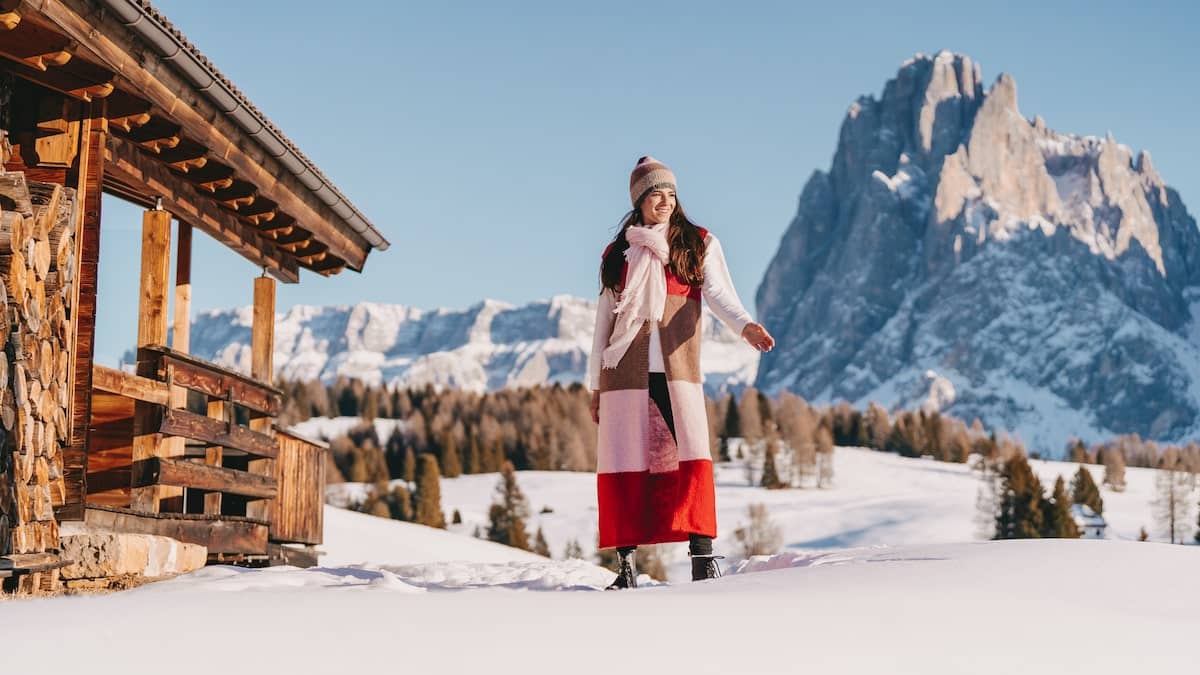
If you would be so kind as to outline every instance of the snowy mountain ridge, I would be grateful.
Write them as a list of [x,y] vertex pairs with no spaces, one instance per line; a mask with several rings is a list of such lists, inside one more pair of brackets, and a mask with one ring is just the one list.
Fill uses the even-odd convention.
[[1200,340],[1192,307],[1200,295],[1200,232],[1176,191],[1165,184],[1146,151],[1137,154],[1111,137],[1082,136],[1051,130],[1040,116],[1028,119],[1018,110],[1016,80],[1003,73],[985,90],[978,65],[965,55],[944,51],[906,60],[878,98],[864,95],[848,108],[830,170],[814,172],[803,189],[797,211],[757,292],[758,314],[771,332],[787,338],[761,361],[755,386],[773,395],[786,388],[819,403],[844,399],[861,406],[872,400],[889,407],[926,407],[1016,433],[1034,450],[1056,456],[1073,435],[1093,443],[1124,432],[1171,443],[1200,434]]
[[[544,384],[581,382],[584,378],[594,327],[596,302],[567,295],[560,295],[518,306],[488,298],[464,310],[447,309],[425,310],[405,305],[363,302],[347,306],[297,305],[276,316],[274,360],[278,374],[289,379],[332,381],[339,377],[357,378],[374,385],[455,387],[478,391]],[[200,312],[192,322],[191,353],[225,366],[249,372],[251,307]],[[709,392],[744,386],[753,380],[759,355],[705,308],[702,365]]]

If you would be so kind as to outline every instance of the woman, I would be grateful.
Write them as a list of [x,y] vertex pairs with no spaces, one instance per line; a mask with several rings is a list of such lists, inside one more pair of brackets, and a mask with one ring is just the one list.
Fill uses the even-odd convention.
[[762,325],[754,322],[737,297],[720,246],[715,236],[690,222],[676,199],[674,173],[652,157],[641,157],[630,176],[632,210],[602,256],[600,296],[588,373],[592,416],[599,426],[598,457],[599,547],[617,547],[620,571],[609,589],[636,588],[636,546],[688,540],[694,581],[718,576],[711,540],[716,536],[715,495],[700,361],[702,296],[719,319],[761,352],[771,350],[775,341]]

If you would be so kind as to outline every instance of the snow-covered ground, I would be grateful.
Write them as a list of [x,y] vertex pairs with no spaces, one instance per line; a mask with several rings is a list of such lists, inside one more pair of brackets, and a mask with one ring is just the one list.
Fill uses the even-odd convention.
[[[835,486],[829,489],[771,490],[747,486],[745,468],[735,463],[718,465],[716,471],[719,536],[715,546],[733,562],[737,549],[732,533],[745,519],[747,505],[758,502],[766,504],[774,521],[781,527],[786,551],[832,550],[873,545],[903,546],[974,541],[980,539],[977,502],[982,481],[968,466],[909,458],[857,448],[838,448],[835,454]],[[562,557],[565,546],[574,538],[589,555],[595,550],[597,521],[594,473],[518,472],[518,483],[529,500],[533,516],[528,526],[531,532],[541,526],[554,557]],[[1154,524],[1155,482],[1153,469],[1127,469],[1128,488],[1120,494],[1101,487],[1110,539],[1136,540],[1143,525],[1154,540],[1165,540]],[[486,528],[488,511],[499,475],[479,474],[441,480],[442,504],[448,518],[458,508],[464,522],[448,529],[470,536],[477,525]],[[1031,461],[1048,492],[1059,474],[1069,483],[1079,465],[1065,462]],[[685,544],[661,546],[671,580],[690,578]],[[330,484],[326,495],[331,504],[344,505],[365,495],[365,484]],[[1103,480],[1103,467],[1087,466],[1097,484]],[[1187,521],[1195,523],[1194,508]]]
[[[0,603],[11,648],[5,655],[5,672],[40,672],[52,652],[57,672],[124,673],[298,672],[545,673],[677,672],[698,673],[945,674],[1182,672],[1195,659],[1189,648],[1197,627],[1200,548],[1126,542],[1043,540],[855,549],[836,553],[785,554],[770,560],[754,560],[742,571],[717,580],[617,592],[533,592],[539,589],[591,591],[601,579],[582,562],[468,563],[254,570],[216,567],[116,595]],[[413,531],[396,523],[397,540]]]
[[[1123,540],[971,542],[977,481],[966,467],[839,448],[836,488],[770,492],[745,485],[745,471],[729,465],[718,470],[720,517],[724,533],[737,524],[745,504],[764,500],[784,530],[785,552],[729,563],[724,579],[688,583],[673,565],[674,582],[618,593],[596,592],[612,575],[582,560],[550,560],[467,536],[490,500],[495,474],[443,480],[443,506],[460,509],[468,522],[446,532],[326,506],[323,566],[250,570],[220,565],[113,595],[0,602],[5,635],[16,648],[5,651],[3,672],[42,672],[50,653],[57,672],[128,673],[294,672],[339,673],[359,670],[434,673],[602,673],[621,672],[889,674],[1182,672],[1194,659],[1189,646],[1200,623],[1200,548]],[[595,514],[591,474],[518,473],[535,512],[548,505],[554,512],[536,515],[558,556],[568,537],[591,549]],[[1148,471],[1129,470],[1130,490],[1119,496],[1105,489],[1106,512],[1119,539],[1132,537],[1149,516],[1152,477]],[[1075,465],[1037,462],[1043,480],[1073,471]],[[346,497],[363,486],[330,486],[331,497]]]

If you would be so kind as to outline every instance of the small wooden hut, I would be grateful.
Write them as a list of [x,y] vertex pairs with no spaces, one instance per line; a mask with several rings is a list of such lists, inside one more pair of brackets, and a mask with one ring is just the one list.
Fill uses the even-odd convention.
[[[6,358],[0,360],[0,572],[7,588],[30,589],[55,585],[61,556],[59,524],[75,521],[107,531],[159,535],[206,547],[208,561],[267,561],[296,545],[321,543],[324,447],[274,427],[282,393],[271,386],[276,281],[298,283],[301,268],[325,277],[362,268],[371,249],[386,249],[387,241],[305,156],[161,14],[143,0],[0,0],[0,331]],[[264,271],[246,284],[254,299],[251,372],[234,372],[188,355],[192,229],[220,241]],[[96,303],[102,192],[144,207],[140,253],[103,264],[141,264],[135,374],[94,365],[92,358],[95,322],[129,320]],[[175,279],[167,279],[173,249],[176,261]],[[174,316],[168,316],[168,296],[174,294]]]

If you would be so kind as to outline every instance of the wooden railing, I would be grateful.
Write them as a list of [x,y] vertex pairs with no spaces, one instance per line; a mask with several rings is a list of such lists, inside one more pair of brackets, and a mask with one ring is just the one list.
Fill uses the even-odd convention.
[[[204,494],[202,512],[217,515],[223,513],[221,495],[235,495],[241,500],[272,500],[278,495],[278,484],[272,468],[258,460],[275,460],[279,455],[279,442],[269,424],[282,407],[281,391],[241,374],[164,347],[150,346],[138,349],[139,376],[95,365],[92,388],[136,400],[133,436],[144,439],[142,447],[153,447],[152,455],[132,456],[130,471],[133,509],[143,511],[192,511],[178,487]],[[194,392],[204,398],[202,407],[193,395],[193,409],[189,409],[185,392]],[[237,423],[244,419],[259,430]],[[201,406],[207,414],[192,411]]]

